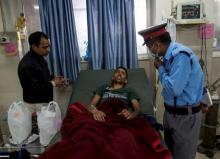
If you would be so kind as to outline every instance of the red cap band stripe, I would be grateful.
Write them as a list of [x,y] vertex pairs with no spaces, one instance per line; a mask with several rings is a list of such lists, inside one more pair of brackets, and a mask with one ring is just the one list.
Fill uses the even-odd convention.
[[142,37],[144,37],[144,41],[145,40],[151,39],[157,37],[167,32],[168,31],[164,28],[161,29],[157,31],[155,31],[151,33],[147,34]]

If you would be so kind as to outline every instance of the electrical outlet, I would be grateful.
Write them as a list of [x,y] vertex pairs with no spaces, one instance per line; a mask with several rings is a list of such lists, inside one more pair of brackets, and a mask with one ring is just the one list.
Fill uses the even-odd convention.
[[9,43],[9,37],[4,35],[3,35],[1,36],[0,37],[0,43],[4,43],[2,44],[6,43]]

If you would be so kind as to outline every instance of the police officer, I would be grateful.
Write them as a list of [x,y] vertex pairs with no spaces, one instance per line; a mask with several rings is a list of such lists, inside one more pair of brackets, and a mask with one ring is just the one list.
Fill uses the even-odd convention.
[[162,24],[140,31],[139,34],[144,37],[144,42],[155,57],[154,64],[159,73],[159,77],[161,84],[163,88],[162,95],[164,99],[164,103],[165,109],[163,122],[164,126],[164,133],[165,141],[171,151],[174,159],[194,159],[196,154],[198,138],[199,138],[199,132],[201,124],[201,114],[200,107],[199,103],[202,97],[203,90],[204,84],[204,77],[202,69],[196,56],[191,49],[181,44],[172,41],[170,36],[166,29],[166,24]]

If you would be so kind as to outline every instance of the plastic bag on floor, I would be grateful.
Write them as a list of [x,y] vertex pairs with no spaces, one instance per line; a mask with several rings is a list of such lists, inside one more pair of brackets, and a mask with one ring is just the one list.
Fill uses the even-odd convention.
[[61,112],[59,107],[57,103],[53,101],[49,103],[47,107],[42,107],[41,111],[38,114],[37,120],[38,124],[40,140],[40,144],[44,146],[47,146],[53,137],[60,129],[62,120],[61,117]]
[[20,144],[30,135],[32,126],[31,117],[31,113],[22,101],[18,101],[20,102],[13,102],[9,108],[8,113],[8,122],[9,130],[12,136],[12,139],[15,144]]

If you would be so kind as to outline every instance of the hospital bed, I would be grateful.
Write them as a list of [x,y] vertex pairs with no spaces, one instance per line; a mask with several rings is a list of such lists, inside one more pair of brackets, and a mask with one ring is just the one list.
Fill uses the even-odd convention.
[[[93,91],[99,87],[100,85],[109,83],[111,80],[114,70],[82,70],[79,75],[76,82],[73,85],[72,92],[69,100],[69,104],[73,103],[78,101],[87,105],[91,102],[90,101],[93,96]],[[138,68],[134,69],[128,69],[128,82],[127,87],[131,87],[132,88],[136,91],[140,98],[141,112],[153,116],[154,113],[153,108],[153,97],[152,88],[144,69],[142,68]],[[49,145],[50,146],[60,140],[60,133],[58,133],[52,140]],[[67,109],[63,109],[63,110],[62,114],[66,114]]]
[[[111,80],[114,70],[82,70],[79,75],[76,82],[73,84],[72,88],[72,92],[69,100],[69,104],[73,103],[78,101],[87,105],[89,104],[91,99],[93,96],[93,91],[99,87],[100,85],[109,83]],[[128,82],[127,87],[131,87],[132,88],[136,91],[140,98],[141,112],[153,116],[154,113],[153,108],[153,97],[152,88],[144,69],[142,68],[138,68],[134,69],[128,69]],[[49,147],[55,143],[60,140],[61,137],[59,132],[52,140],[48,146]],[[67,109],[63,109],[63,110],[62,114],[66,114]],[[44,149],[43,148],[39,151],[43,151]]]
[[[82,102],[88,105],[90,101],[94,90],[101,85],[106,84],[111,82],[111,79],[114,72],[114,70],[92,70],[94,71],[89,70],[85,70],[80,72],[80,74],[76,83],[73,87],[73,91],[70,99],[70,103],[72,103],[78,101]],[[137,92],[140,97],[140,101],[141,107],[142,112],[151,115],[153,115],[152,89],[147,77],[144,69],[142,68],[138,68],[136,69],[132,69],[128,70],[128,82],[127,86],[132,88]]]
[[[114,70],[82,70],[79,75],[76,82],[73,84],[72,88],[72,92],[69,101],[69,105],[72,103],[79,101],[87,105],[91,102],[90,101],[94,94],[93,93],[100,85],[107,84],[112,81],[111,80],[112,76],[114,72]],[[131,87],[132,88],[136,91],[140,98],[141,112],[148,115],[153,116],[154,112],[153,107],[154,109],[153,102],[153,97],[152,88],[144,69],[142,68],[137,68],[135,69],[128,69],[128,80],[127,87]],[[60,133],[58,133],[53,139],[49,145],[49,146],[52,145],[60,139]],[[61,109],[63,110],[62,114],[66,114],[67,109]]]

